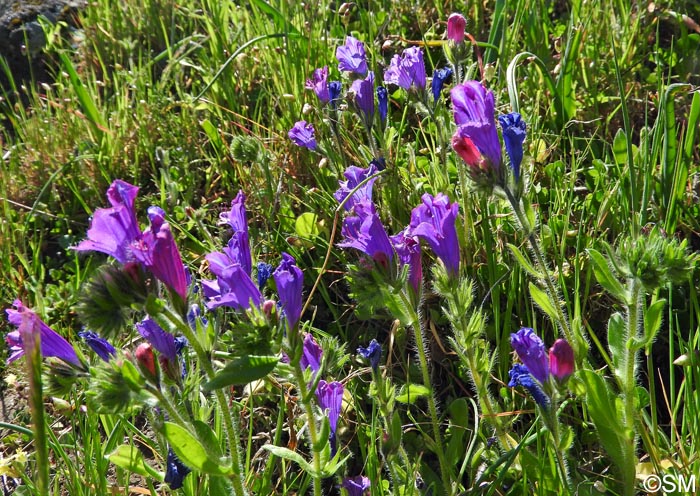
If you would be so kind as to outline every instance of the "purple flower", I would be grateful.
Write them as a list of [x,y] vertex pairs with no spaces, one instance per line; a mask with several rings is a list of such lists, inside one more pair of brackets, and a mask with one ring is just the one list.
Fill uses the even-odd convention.
[[137,222],[134,204],[139,188],[121,180],[114,180],[107,192],[107,197],[112,207],[108,208],[97,209],[94,213],[90,226],[87,232],[87,238],[73,248],[77,251],[98,251],[110,255],[123,264],[131,260],[131,244],[142,236]]
[[374,371],[378,370],[379,364],[381,357],[382,351],[381,347],[376,339],[372,339],[367,348],[362,347],[358,347],[357,353],[370,362],[371,367]]
[[459,128],[459,135],[468,138],[478,150],[480,155],[486,158],[495,170],[499,170],[501,163],[501,147],[495,122],[494,94],[477,81],[470,81],[456,86],[451,91],[451,96],[455,121]]
[[89,331],[78,332],[78,336],[82,338],[90,347],[103,361],[108,362],[116,355],[116,350],[106,339],[102,338],[95,332]]
[[273,269],[271,265],[264,262],[258,262],[257,267],[257,280],[259,291],[260,289],[261,293],[265,285],[272,274]]
[[325,104],[330,102],[331,99],[329,91],[328,79],[328,68],[327,66],[314,70],[311,78],[306,80],[305,88],[314,90],[314,91],[321,102]]
[[413,85],[422,90],[426,85],[426,74],[422,50],[418,47],[411,47],[403,51],[401,56],[397,54],[393,57],[385,73],[384,78],[385,83],[390,84],[395,84],[402,88],[409,90]]
[[508,384],[509,387],[513,387],[522,386],[529,392],[537,404],[544,408],[548,408],[550,403],[550,399],[535,380],[527,366],[520,364],[514,364],[509,373],[510,380]]
[[164,482],[168,484],[171,490],[175,490],[182,487],[184,478],[191,472],[191,469],[181,462],[174,452],[171,447],[168,447],[167,461],[166,464],[166,472]]
[[459,209],[458,203],[450,203],[449,198],[441,193],[434,197],[427,193],[422,196],[423,203],[413,209],[409,229],[407,234],[411,236],[417,236],[427,242],[435,253],[443,262],[449,274],[453,276],[459,274],[460,252],[456,229],[456,220]]
[[319,371],[322,359],[322,349],[310,333],[305,333],[303,343],[303,347],[302,356],[300,360],[300,364],[303,371],[310,367],[314,374]]
[[140,240],[132,245],[132,252],[135,259],[141,263],[169,288],[173,290],[185,301],[187,290],[187,277],[184,266],[169,225],[165,220],[165,212],[159,207],[153,206],[148,208],[148,214],[151,224],[149,228],[144,232]]
[[447,39],[457,44],[462,43],[465,37],[466,19],[460,13],[454,13],[449,16],[447,23]]
[[370,489],[371,485],[369,478],[362,476],[356,476],[352,478],[345,478],[342,484],[342,487],[347,490],[349,496],[364,496],[365,492]]
[[378,216],[372,203],[368,201],[355,202],[352,215],[345,218],[341,232],[345,239],[337,245],[342,248],[355,248],[365,253],[381,264],[388,264],[393,258],[393,248],[385,229]]
[[408,280],[416,295],[420,293],[422,282],[422,267],[420,243],[416,237],[409,235],[409,227],[397,234],[390,237],[391,242],[398,256],[401,266],[408,265]]
[[346,36],[345,45],[339,46],[336,50],[336,57],[339,62],[338,70],[353,72],[363,76],[367,74],[368,70],[365,51],[364,44],[352,36]]
[[378,107],[380,118],[382,123],[386,122],[388,111],[388,92],[386,88],[382,86],[378,86],[376,90],[377,97],[378,103]]
[[241,265],[245,272],[250,276],[252,272],[252,260],[250,248],[247,217],[247,212],[245,204],[246,197],[242,190],[240,191],[231,203],[231,210],[220,214],[220,223],[227,224],[232,228],[233,234],[224,251],[234,263]]
[[445,82],[452,74],[452,69],[445,67],[446,68],[436,69],[434,72],[431,84],[432,93],[434,97],[435,103],[439,98],[441,93]]
[[41,349],[42,357],[55,357],[78,366],[80,361],[73,347],[66,340],[47,325],[32,311],[23,305],[20,300],[16,300],[12,303],[15,309],[6,309],[9,323],[18,329],[8,333],[5,339],[9,346],[11,354],[7,360],[8,365],[25,354],[24,341],[33,339],[36,333],[40,333]]
[[162,355],[171,361],[176,360],[177,348],[174,336],[170,333],[161,328],[158,324],[149,317],[136,324],[136,328],[143,338],[147,340],[151,345],[155,349]]
[[549,369],[548,358],[544,343],[534,332],[532,328],[521,328],[517,333],[511,334],[511,345],[518,355],[521,361],[527,368],[534,378],[543,384],[548,380],[549,374]]
[[368,128],[371,128],[374,114],[374,74],[371,70],[365,79],[358,79],[353,82],[349,91],[354,94],[353,103]]
[[[354,166],[349,166],[343,174],[347,181],[339,181],[340,188],[334,193],[335,199],[341,204],[357,186],[369,177],[377,173],[377,167],[371,164],[368,168],[364,169]],[[345,202],[344,207],[346,211],[351,210],[356,203],[367,202],[371,202],[373,185],[377,178],[373,178],[368,181],[361,187]]]
[[339,81],[331,81],[329,84],[329,92],[330,104],[332,108],[336,109],[339,100],[342,89],[342,83]]
[[316,393],[317,399],[320,407],[326,414],[329,420],[330,432],[331,456],[335,455],[336,449],[336,440],[335,435],[337,428],[337,423],[341,412],[344,387],[341,382],[336,382],[328,383],[324,380],[320,380],[317,386]]
[[316,147],[315,131],[313,125],[303,120],[295,123],[292,129],[288,133],[289,138],[297,145],[301,147],[305,147],[313,151]]
[[560,382],[564,381],[574,372],[575,364],[575,357],[574,352],[570,344],[564,339],[559,338],[555,341],[549,352],[549,366],[551,374]]
[[523,145],[526,135],[526,124],[519,113],[514,112],[509,114],[499,116],[499,122],[501,126],[504,144],[507,152],[516,182],[520,180],[520,167],[523,156]]
[[294,329],[298,323],[301,315],[302,307],[303,273],[295,264],[295,260],[291,255],[282,252],[282,260],[273,274],[283,312],[287,321],[290,330]]
[[210,271],[217,276],[217,280],[203,280],[202,285],[205,297],[209,299],[207,303],[207,308],[212,309],[225,306],[244,311],[252,305],[259,306],[262,301],[262,294],[251,278],[245,271],[242,266],[233,262],[226,254],[215,252],[207,255]]

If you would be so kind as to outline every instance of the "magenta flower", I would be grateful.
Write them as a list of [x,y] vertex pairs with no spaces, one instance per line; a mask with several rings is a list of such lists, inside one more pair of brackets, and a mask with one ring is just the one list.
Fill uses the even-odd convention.
[[364,44],[352,36],[347,36],[344,45],[340,46],[336,49],[336,57],[339,62],[338,70],[353,72],[361,76],[366,76],[368,69]]
[[317,386],[316,393],[317,399],[320,407],[326,414],[329,420],[330,432],[331,456],[335,455],[336,449],[336,438],[335,434],[337,429],[337,423],[341,413],[344,388],[341,382],[336,382],[328,383],[324,380],[320,380]]
[[342,484],[342,487],[347,490],[349,496],[364,496],[366,491],[371,488],[371,483],[368,477],[362,476],[356,476],[352,478],[345,478]]
[[303,371],[310,367],[314,374],[320,370],[322,358],[322,349],[310,333],[305,333],[303,343],[303,347],[302,356],[300,360],[300,364]]
[[[477,81],[470,81],[456,86],[451,91],[451,96],[455,122],[459,126],[458,135],[464,138],[468,138],[479,153],[479,157],[484,157],[495,171],[500,170],[501,160],[501,147],[495,122],[494,94]],[[466,162],[472,166],[476,164]]]
[[425,88],[426,84],[426,74],[422,50],[418,47],[411,47],[403,51],[402,55],[396,54],[392,59],[384,75],[384,81],[388,84],[395,84],[407,90],[414,86],[421,90]]
[[87,233],[88,238],[73,248],[78,251],[99,251],[112,256],[122,264],[137,261],[150,271],[153,275],[185,300],[187,291],[187,278],[182,261],[163,210],[158,207],[149,207],[148,214],[151,224],[145,232],[140,232],[134,208],[134,203],[139,188],[117,179],[108,189],[107,196],[113,207],[96,210]]
[[408,281],[417,296],[420,292],[422,283],[422,267],[420,243],[418,238],[409,234],[409,227],[397,234],[390,237],[391,242],[398,256],[401,266],[408,265]]
[[323,104],[330,103],[331,97],[329,90],[328,75],[328,68],[326,65],[325,67],[314,70],[311,78],[306,80],[305,87],[307,89],[312,89]]
[[220,222],[228,225],[232,228],[233,234],[226,247],[223,251],[233,262],[241,265],[244,270],[248,275],[252,275],[252,259],[250,247],[247,216],[247,212],[245,204],[246,197],[242,190],[240,191],[231,203],[231,210],[220,214]]
[[462,43],[465,37],[466,19],[460,13],[454,13],[449,16],[447,23],[447,39],[457,44]]
[[87,235],[88,239],[81,241],[74,249],[78,251],[98,251],[111,256],[123,264],[131,260],[131,244],[142,236],[136,217],[134,204],[139,188],[121,180],[115,180],[107,191],[107,198],[112,206],[108,208],[97,209],[94,213]]
[[301,315],[302,307],[303,273],[295,264],[295,259],[290,255],[286,253],[282,253],[282,260],[273,274],[277,289],[282,310],[290,330],[294,329],[298,323]]
[[388,264],[393,258],[393,248],[385,229],[372,203],[366,200],[361,202],[356,202],[353,208],[353,215],[345,217],[341,233],[345,239],[337,245],[342,248],[355,248],[365,253],[381,264]]
[[353,100],[355,108],[357,109],[365,124],[368,128],[372,127],[375,106],[374,101],[374,74],[371,70],[365,79],[358,79],[353,82],[351,86],[350,91],[354,96]]
[[434,197],[427,193],[422,196],[423,203],[413,209],[407,236],[416,236],[427,242],[435,253],[442,260],[450,276],[455,276],[459,273],[460,253],[456,229],[456,220],[459,209],[457,202],[451,203],[446,195],[440,193]]
[[555,341],[549,352],[549,366],[550,372],[558,381],[563,382],[574,372],[575,364],[575,354],[570,344],[564,339],[559,338]]
[[292,129],[288,133],[289,138],[297,145],[301,147],[305,147],[311,150],[316,150],[317,145],[315,137],[315,131],[313,125],[303,120],[295,123]]
[[216,280],[202,280],[202,286],[205,297],[209,299],[206,307],[213,309],[222,306],[230,307],[239,310],[247,310],[251,305],[258,306],[262,303],[262,293],[242,266],[234,262],[225,254],[218,252],[207,254],[206,258],[209,263],[210,271],[216,276]]
[[23,305],[20,300],[16,300],[12,303],[15,309],[6,309],[9,323],[18,329],[7,334],[6,341],[9,345],[11,354],[7,360],[8,365],[25,354],[24,340],[33,339],[35,333],[40,333],[41,349],[42,357],[55,357],[75,365],[80,365],[80,361],[72,345],[47,325],[32,311]]
[[148,214],[151,224],[149,228],[144,232],[140,240],[132,244],[132,251],[134,258],[152,272],[154,276],[175,292],[185,301],[186,297],[188,284],[185,269],[169,225],[165,220],[165,213],[161,208],[153,206],[148,208]]
[[511,345],[518,355],[521,361],[536,380],[543,384],[549,379],[549,363],[547,354],[544,343],[534,332],[532,328],[522,328],[516,333],[511,334]]
[[[375,165],[371,164],[367,168],[363,169],[355,166],[349,166],[343,174],[347,181],[339,181],[339,188],[334,194],[335,199],[340,203],[344,201],[353,189],[369,177],[377,173],[377,169]],[[352,209],[356,203],[367,202],[371,202],[373,185],[377,178],[373,178],[368,181],[353,194],[351,198],[346,201],[344,205],[345,210],[348,211]]]

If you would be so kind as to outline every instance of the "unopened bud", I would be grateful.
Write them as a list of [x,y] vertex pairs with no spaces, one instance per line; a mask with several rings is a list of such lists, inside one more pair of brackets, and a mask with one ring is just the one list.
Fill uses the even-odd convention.
[[159,376],[157,367],[155,361],[155,355],[152,346],[147,343],[141,343],[134,352],[138,366],[142,373],[147,379],[155,384],[159,384]]

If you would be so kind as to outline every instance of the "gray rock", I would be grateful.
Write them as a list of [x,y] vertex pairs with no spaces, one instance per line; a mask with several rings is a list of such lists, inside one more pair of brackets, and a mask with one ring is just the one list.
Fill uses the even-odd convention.
[[[46,42],[43,30],[38,20],[40,16],[54,23],[60,21],[66,22],[69,26],[75,26],[78,11],[85,8],[88,0],[0,0],[0,58],[4,59],[15,82],[19,84],[32,78],[38,81],[48,80],[41,51]],[[4,71],[0,69],[0,89],[8,90],[8,80]]]

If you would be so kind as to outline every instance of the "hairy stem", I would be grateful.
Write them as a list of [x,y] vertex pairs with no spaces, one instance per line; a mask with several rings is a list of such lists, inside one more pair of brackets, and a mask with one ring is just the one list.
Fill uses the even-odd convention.
[[317,447],[318,434],[315,416],[311,399],[304,375],[299,360],[297,360],[293,367],[296,381],[299,392],[300,399],[307,416],[309,439],[310,440],[314,469],[316,473],[313,478],[313,490],[314,496],[322,496],[322,490],[320,472],[321,474],[321,463],[319,454]]

